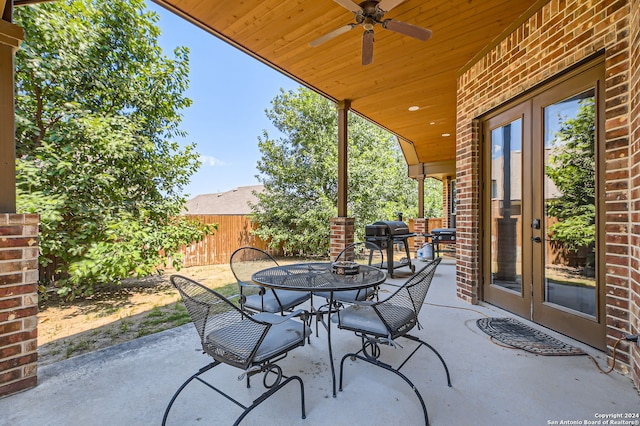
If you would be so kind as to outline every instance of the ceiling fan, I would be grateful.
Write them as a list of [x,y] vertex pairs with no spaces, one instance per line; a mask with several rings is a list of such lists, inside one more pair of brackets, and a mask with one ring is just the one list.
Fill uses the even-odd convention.
[[366,0],[358,4],[350,0],[334,0],[335,2],[354,13],[356,22],[348,24],[324,35],[316,39],[310,43],[310,47],[316,47],[361,25],[364,29],[362,45],[362,65],[367,65],[373,62],[374,33],[373,29],[376,24],[380,24],[385,29],[415,38],[422,41],[426,41],[432,36],[432,31],[428,29],[420,27],[404,22],[388,19],[383,19],[385,14],[406,0]]

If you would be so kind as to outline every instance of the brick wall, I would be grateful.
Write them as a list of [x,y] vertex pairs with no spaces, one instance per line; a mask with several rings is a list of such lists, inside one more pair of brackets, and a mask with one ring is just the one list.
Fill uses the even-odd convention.
[[[629,179],[630,165],[639,161],[629,162],[629,132],[630,64],[630,37],[635,37],[635,99],[637,99],[637,56],[638,0],[626,1],[595,0],[590,2],[575,0],[551,0],[458,78],[457,141],[457,184],[459,201],[457,218],[458,254],[458,283],[457,290],[459,297],[472,302],[478,300],[480,277],[479,253],[481,224],[479,215],[480,195],[480,132],[475,119],[510,100],[599,52],[604,52],[606,73],[605,118],[606,240],[607,343],[610,349],[617,339],[631,327],[630,319],[637,322],[637,276],[631,281],[630,252],[631,247],[629,237],[639,232],[630,233]],[[629,365],[630,345],[621,344],[619,361]],[[633,119],[637,128],[637,111]],[[636,169],[636,187],[638,187],[638,173]],[[630,20],[635,22],[635,27],[631,27]]]
[[354,234],[355,218],[337,217],[330,219],[330,255],[332,259],[335,259],[344,248],[354,242]]
[[37,381],[37,291],[38,269],[38,216],[1,213],[0,218],[0,397],[35,386]]
[[448,177],[442,180],[443,185],[442,186],[443,212],[442,216],[443,220],[443,228],[450,228],[451,226],[450,222],[451,206],[451,177]]
[[479,122],[472,117],[468,112],[463,112],[460,104],[458,108],[456,175],[456,186],[458,193],[456,237],[457,296],[474,304],[479,301],[480,266],[479,261],[480,231],[480,135]]
[[[630,103],[629,107],[630,117],[630,142],[632,157],[630,163],[632,164],[630,173],[631,185],[630,208],[631,214],[630,243],[631,271],[629,291],[630,295],[630,332],[634,334],[640,333],[640,0],[631,1],[630,27],[630,45],[631,49],[630,66]],[[640,388],[640,347],[636,345],[632,350],[632,371],[634,383]]]

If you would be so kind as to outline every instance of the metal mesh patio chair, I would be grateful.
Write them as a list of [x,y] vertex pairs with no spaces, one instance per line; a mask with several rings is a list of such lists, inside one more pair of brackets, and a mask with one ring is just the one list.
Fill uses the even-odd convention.
[[[403,374],[399,371],[417,351],[423,345],[432,350],[440,360],[444,367],[446,373],[448,386],[452,387],[448,368],[442,356],[430,345],[417,337],[408,334],[416,325],[421,328],[418,316],[435,273],[436,269],[442,258],[437,258],[430,262],[421,270],[409,279],[388,298],[377,302],[357,302],[339,311],[332,319],[337,320],[339,328],[354,331],[356,335],[361,337],[362,347],[358,352],[345,354],[341,361],[339,390],[342,391],[344,361],[348,358],[362,360],[390,371],[397,375],[410,385],[415,392],[421,404],[424,413],[425,423],[429,424],[426,406],[422,397],[416,386]],[[402,336],[419,344],[402,363],[399,367],[395,368],[379,360],[381,353],[380,345],[387,345],[395,347],[401,347],[395,340]]]
[[[374,243],[370,242],[357,242],[349,245],[338,254],[335,261],[352,261],[362,265],[367,265],[382,269],[384,262],[384,254],[380,247]],[[378,286],[355,290],[335,291],[333,294],[333,306],[329,310],[329,304],[321,305],[316,312],[316,335],[318,335],[318,322],[324,323],[324,314],[335,312],[343,307],[345,303],[348,304],[357,301],[369,300],[378,297]],[[321,297],[329,301],[331,297],[330,292],[318,292],[313,295]]]
[[[202,368],[183,383],[173,396],[165,411],[162,424],[165,425],[173,403],[184,388],[195,379],[224,396],[244,410],[234,424],[238,424],[249,412],[292,380],[299,381],[301,394],[302,419],[306,418],[303,380],[297,376],[284,377],[281,369],[276,363],[286,357],[289,351],[304,344],[311,331],[304,320],[307,311],[299,310],[284,317],[269,313],[258,313],[251,315],[240,309],[224,296],[186,277],[173,275],[170,280],[178,290],[201,339],[203,352],[211,356],[215,360]],[[204,380],[199,376],[222,363],[245,370],[238,380],[246,379],[249,388],[249,377],[264,372],[263,383],[266,391],[249,406],[245,406],[209,382]],[[303,321],[293,320],[294,316],[302,316]]]
[[271,267],[279,266],[276,260],[267,253],[257,248],[251,247],[241,247],[232,254],[230,260],[231,269],[239,285],[241,298],[240,302],[243,309],[247,309],[255,312],[284,313],[309,300],[311,296],[308,292],[291,291],[270,289],[259,285],[252,281],[251,277],[257,271]]

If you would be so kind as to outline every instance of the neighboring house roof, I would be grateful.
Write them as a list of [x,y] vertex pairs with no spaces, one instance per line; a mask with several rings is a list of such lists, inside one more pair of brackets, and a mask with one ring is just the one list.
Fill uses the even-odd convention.
[[246,215],[252,212],[248,202],[257,203],[258,199],[253,193],[254,191],[259,193],[265,190],[263,185],[256,185],[252,186],[246,186],[235,188],[229,191],[217,193],[199,195],[187,201],[183,213],[188,214],[236,215]]

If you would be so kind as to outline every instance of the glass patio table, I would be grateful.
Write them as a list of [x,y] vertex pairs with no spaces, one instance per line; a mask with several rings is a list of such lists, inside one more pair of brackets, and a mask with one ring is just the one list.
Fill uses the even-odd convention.
[[[334,292],[348,290],[357,290],[378,285],[386,280],[387,274],[382,270],[366,265],[359,265],[359,273],[352,275],[342,275],[332,272],[332,262],[302,263],[278,266],[256,272],[252,277],[253,281],[266,287],[285,290],[312,292],[330,292],[329,312],[315,312],[316,315],[327,313],[330,317],[334,299]],[[332,377],[333,397],[336,397],[336,381],[331,342],[331,321],[329,317],[326,326],[327,330],[329,354]]]

